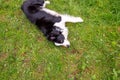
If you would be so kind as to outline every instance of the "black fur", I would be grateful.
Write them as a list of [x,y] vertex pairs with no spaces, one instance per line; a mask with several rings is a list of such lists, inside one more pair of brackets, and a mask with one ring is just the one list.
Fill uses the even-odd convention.
[[59,43],[63,43],[65,38],[64,37],[61,33],[62,33],[60,29],[58,27],[54,27],[53,29],[52,27],[52,30],[47,37],[48,37],[49,40],[52,41]]
[[61,31],[56,28],[56,26],[52,26],[57,22],[60,22],[61,21],[61,17],[59,16],[57,17],[53,15],[47,13],[47,12],[41,10],[39,10],[43,8],[44,0],[26,0],[21,7],[22,10],[28,19],[40,29],[44,34],[47,38],[48,40],[58,43],[63,43],[64,39],[65,39],[63,35],[62,36]]

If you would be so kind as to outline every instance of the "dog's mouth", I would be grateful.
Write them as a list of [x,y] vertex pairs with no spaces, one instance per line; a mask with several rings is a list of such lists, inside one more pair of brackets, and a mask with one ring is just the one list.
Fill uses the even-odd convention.
[[68,40],[64,40],[64,42],[62,43],[55,43],[56,46],[62,46],[68,48],[70,47],[70,42]]

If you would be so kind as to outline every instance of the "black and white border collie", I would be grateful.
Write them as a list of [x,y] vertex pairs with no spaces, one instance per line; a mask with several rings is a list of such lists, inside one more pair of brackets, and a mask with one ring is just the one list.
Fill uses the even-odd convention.
[[66,22],[72,22],[74,23],[79,22],[83,22],[83,20],[79,17],[75,17],[67,15],[63,15],[56,12],[52,10],[45,8],[46,4],[50,4],[50,2],[49,1],[39,0],[28,0],[24,1],[21,7],[22,10],[28,19],[38,27],[43,33],[47,38],[49,40],[55,43],[56,46],[62,46],[69,47],[70,45],[70,43],[67,38],[68,36],[68,30],[66,26],[65,25]]

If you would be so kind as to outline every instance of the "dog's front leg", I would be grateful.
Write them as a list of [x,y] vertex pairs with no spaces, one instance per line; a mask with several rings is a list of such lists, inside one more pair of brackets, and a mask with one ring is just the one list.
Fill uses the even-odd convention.
[[79,22],[83,22],[83,19],[79,17],[69,16],[71,15],[61,15],[62,17],[62,21],[65,22],[73,22],[74,23]]

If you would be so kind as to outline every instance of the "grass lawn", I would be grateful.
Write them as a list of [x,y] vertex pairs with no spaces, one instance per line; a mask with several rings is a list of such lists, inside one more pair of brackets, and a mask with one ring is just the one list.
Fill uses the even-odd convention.
[[82,17],[84,20],[84,22],[75,24],[71,23],[67,23],[67,24],[69,31],[69,39],[71,43],[71,44],[70,48],[58,47],[54,46],[54,44],[48,41],[38,29],[32,24],[27,20],[24,14],[21,10],[20,8],[23,1],[24,0],[0,0],[0,80],[120,80],[120,0],[50,0],[52,4],[47,6],[47,7],[56,11],[63,14],[68,14]]

